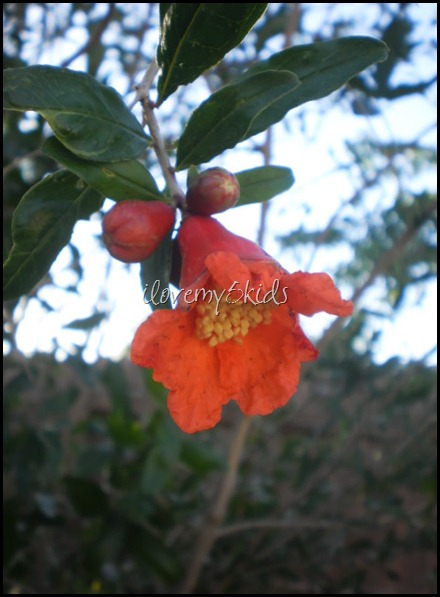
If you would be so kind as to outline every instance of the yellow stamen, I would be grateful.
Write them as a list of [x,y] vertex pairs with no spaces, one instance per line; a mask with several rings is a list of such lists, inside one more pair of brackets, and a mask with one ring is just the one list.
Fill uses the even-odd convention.
[[226,341],[233,340],[238,343],[242,343],[244,337],[248,334],[250,329],[254,329],[262,323],[266,325],[270,324],[272,320],[272,314],[273,304],[259,304],[255,305],[251,302],[230,304],[226,300],[222,300],[218,303],[205,301],[199,303],[196,307],[195,336],[201,340],[207,340],[209,346],[214,347]]

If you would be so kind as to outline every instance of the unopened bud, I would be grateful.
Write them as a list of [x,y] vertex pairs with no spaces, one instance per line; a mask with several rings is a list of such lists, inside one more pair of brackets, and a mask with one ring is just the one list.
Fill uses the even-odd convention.
[[206,170],[196,177],[189,185],[187,192],[187,206],[189,211],[195,214],[204,215],[210,215],[222,212],[232,207],[237,203],[240,193],[240,187],[238,181],[235,176],[223,168],[215,167]]
[[173,229],[175,218],[175,212],[173,208],[160,201],[130,200],[118,203],[104,216],[102,224],[103,230],[103,240],[109,252],[114,258],[127,263],[141,262],[149,257],[156,249],[165,236]]

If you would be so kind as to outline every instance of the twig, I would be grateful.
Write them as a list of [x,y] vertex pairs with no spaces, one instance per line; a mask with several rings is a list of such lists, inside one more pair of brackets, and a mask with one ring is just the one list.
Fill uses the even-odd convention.
[[185,200],[185,196],[176,179],[174,169],[171,165],[167,152],[154,111],[155,105],[150,99],[149,95],[151,86],[158,71],[157,63],[154,59],[148,67],[140,84],[136,86],[136,102],[140,101],[153,143],[153,147],[155,152],[168,189],[170,193],[175,206],[183,205]]
[[241,421],[236,435],[231,447],[227,471],[219,494],[209,517],[199,536],[194,555],[180,594],[191,594],[196,586],[202,570],[204,562],[212,547],[218,535],[218,531],[222,524],[226,515],[228,505],[232,495],[235,485],[241,456],[246,438],[250,427],[251,421],[251,417],[245,417]]
[[157,63],[155,59],[153,59],[146,70],[140,84],[135,86],[136,94],[136,98],[130,107],[131,108],[139,101],[146,100],[151,101],[149,96],[151,87],[155,77],[158,72],[158,67]]
[[288,3],[289,10],[286,16],[284,35],[283,49],[286,49],[292,45],[292,39],[294,34],[298,29],[300,19],[301,15],[301,8],[299,3]]
[[18,167],[22,162],[28,159],[32,159],[43,154],[40,148],[31,151],[21,156],[15,158],[8,164],[3,168],[3,176],[6,176],[11,171]]
[[96,28],[93,34],[91,35],[86,43],[76,51],[73,55],[66,59],[61,63],[61,67],[66,67],[83,54],[87,53],[95,44],[101,37],[108,24],[109,24],[114,14],[116,6],[115,3],[109,3],[109,9],[107,15],[98,23]]

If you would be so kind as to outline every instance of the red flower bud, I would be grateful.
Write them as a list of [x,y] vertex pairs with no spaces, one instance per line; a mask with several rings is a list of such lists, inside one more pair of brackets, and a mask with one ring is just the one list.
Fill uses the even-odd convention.
[[189,185],[187,192],[187,205],[190,212],[202,215],[209,215],[222,212],[234,206],[238,200],[240,193],[240,187],[238,181],[235,176],[223,168],[216,167],[208,169],[195,178]]
[[141,262],[150,256],[156,249],[165,236],[173,229],[175,218],[175,212],[173,208],[160,201],[151,201],[131,200],[118,203],[104,216],[102,224],[103,230],[103,240],[109,252],[114,258],[127,263]]

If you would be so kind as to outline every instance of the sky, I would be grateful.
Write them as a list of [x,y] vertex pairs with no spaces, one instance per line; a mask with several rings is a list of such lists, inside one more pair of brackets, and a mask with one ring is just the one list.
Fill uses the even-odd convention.
[[[283,233],[288,234],[301,221],[307,230],[324,226],[354,190],[344,171],[335,169],[335,165],[345,160],[346,141],[359,139],[366,135],[373,139],[393,141],[410,140],[429,127],[436,118],[432,97],[412,96],[406,100],[394,102],[392,111],[383,107],[379,116],[367,118],[356,117],[342,105],[333,108],[326,119],[311,110],[307,115],[307,135],[303,131],[299,120],[289,116],[289,130],[282,124],[276,125],[271,163],[292,168],[296,181],[293,188],[272,200],[268,216],[265,248],[290,272],[309,266],[308,271],[333,271],[335,255],[327,251],[318,251],[312,262],[304,252],[282,251],[277,238]],[[99,326],[87,334],[87,346],[82,357],[92,364],[99,356],[117,360],[127,355],[135,330],[151,311],[144,303],[137,265],[125,265],[111,258],[103,248],[101,240],[101,218],[96,213],[89,221],[76,224],[71,243],[81,249],[84,274],[82,280],[69,268],[70,249],[63,249],[52,268],[51,273],[58,288],[47,286],[39,290],[39,298],[52,308],[49,312],[37,299],[31,299],[23,314],[23,303],[16,308],[15,319],[19,324],[16,337],[19,349],[27,356],[37,351],[52,352],[62,361],[85,343],[85,332],[67,328],[69,322],[88,317],[97,311],[109,313]],[[375,349],[375,361],[382,362],[397,355],[404,359],[421,358],[432,351],[436,343],[436,324],[437,302],[436,284],[430,282],[423,290],[411,289],[403,309],[392,316],[371,323],[381,331],[381,338]],[[234,232],[251,239],[256,240],[260,218],[260,205],[240,207],[220,215],[218,219]],[[222,154],[214,163],[235,172],[262,164],[261,156],[249,152],[250,141]],[[358,16],[361,7],[365,17],[357,20],[352,34],[369,34],[377,16],[373,9],[366,10],[363,4],[335,5],[335,19],[338,11],[349,11]],[[316,341],[334,318],[324,314],[302,319],[301,324],[311,339]],[[41,55],[40,63],[58,64],[63,55],[71,56],[73,44],[69,39]],[[311,29],[326,28],[324,4],[312,4],[317,8],[308,13]],[[428,77],[434,65],[428,61],[415,65],[405,65],[401,76],[411,79],[425,70]],[[433,4],[417,4],[413,9],[422,33],[425,22],[433,15]],[[357,307],[374,303],[379,290],[373,287],[362,299]],[[350,260],[350,253],[341,250],[337,256],[338,261]],[[423,184],[435,191],[436,180],[430,177]],[[425,140],[430,146],[435,144],[434,132],[430,132]],[[209,91],[201,85],[197,92],[203,100]],[[344,297],[349,299],[352,288],[342,287]],[[80,59],[70,67],[82,70],[84,66]],[[110,209],[114,203],[106,199],[103,211]],[[435,363],[436,353],[431,353],[428,362]],[[61,288],[76,287],[76,293],[68,292]],[[110,83],[118,89],[118,81],[116,76]],[[186,177],[182,175],[178,179],[184,187]],[[80,36],[75,36],[75,44],[80,43]]]

